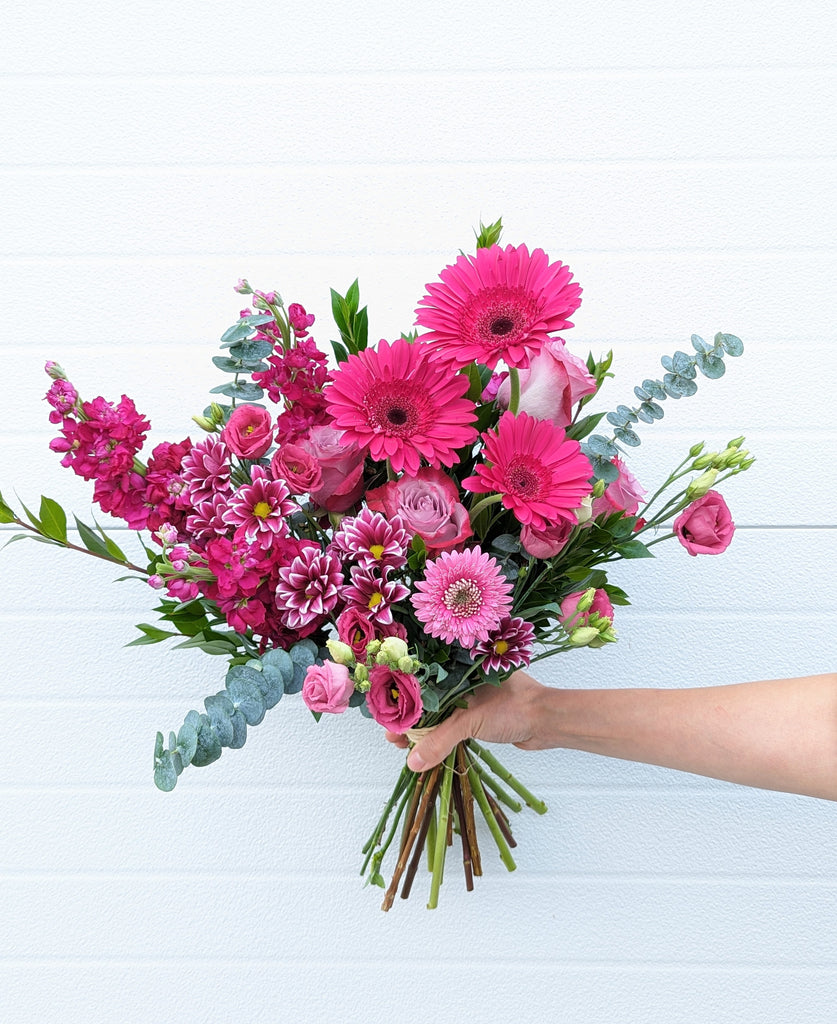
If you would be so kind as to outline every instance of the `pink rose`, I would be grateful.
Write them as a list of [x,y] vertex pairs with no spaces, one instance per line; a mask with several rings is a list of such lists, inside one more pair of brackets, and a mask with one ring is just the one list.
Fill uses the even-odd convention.
[[404,476],[367,493],[366,501],[369,508],[382,513],[388,518],[398,515],[408,531],[421,537],[432,555],[462,545],[472,532],[468,511],[460,502],[457,484],[441,470],[422,466],[414,476]]
[[[559,338],[549,338],[538,355],[531,360],[529,369],[519,369],[520,391],[519,412],[525,412],[539,419],[551,420],[559,427],[566,427],[572,422],[575,406],[582,397],[596,392],[596,382],[589,372],[584,362],[567,350],[565,343]],[[510,382],[506,379],[500,386],[497,397],[502,407],[508,407],[510,392]]]
[[645,499],[646,493],[627,466],[618,457],[612,460],[619,472],[617,479],[608,484],[602,497],[594,500],[592,508],[593,517],[603,513],[612,514],[617,511],[623,511],[630,515],[634,515],[638,512],[640,502]]
[[612,623],[614,614],[613,608],[606,591],[602,589],[596,589],[592,604],[589,609],[579,614],[577,610],[580,599],[584,596],[585,591],[580,591],[569,594],[560,603],[561,612],[560,619],[561,623],[571,629],[587,625],[591,616],[595,614],[608,618]]
[[311,499],[329,512],[344,512],[354,506],[363,493],[364,454],[354,442],[343,442],[343,432],[329,425],[314,425],[307,436],[298,443],[318,462],[322,475],[321,485],[310,493]]
[[420,685],[415,675],[395,670],[386,665],[375,665],[369,672],[370,687],[366,697],[368,707],[374,720],[393,732],[403,733],[416,724],[421,717],[423,710]]
[[297,444],[287,443],[279,448],[271,459],[271,474],[273,478],[284,480],[291,495],[298,495],[310,493],[322,485],[322,471],[319,464],[312,454]]
[[673,531],[690,555],[695,556],[699,554],[719,554],[727,548],[733,537],[735,526],[728,507],[722,495],[716,491],[710,490],[706,494],[689,505],[673,523]]
[[235,455],[248,460],[257,460],[265,454],[273,442],[273,424],[271,414],[264,408],[252,405],[236,406],[221,434],[221,438]]
[[310,710],[317,712],[342,713],[347,709],[350,698],[355,688],[346,666],[330,661],[325,661],[323,665],[313,665],[308,667],[302,690],[302,698]]
[[548,525],[546,530],[538,530],[529,525],[522,526],[520,540],[523,547],[533,557],[542,559],[551,558],[560,552],[566,544],[576,524],[568,520],[561,519],[558,523]]

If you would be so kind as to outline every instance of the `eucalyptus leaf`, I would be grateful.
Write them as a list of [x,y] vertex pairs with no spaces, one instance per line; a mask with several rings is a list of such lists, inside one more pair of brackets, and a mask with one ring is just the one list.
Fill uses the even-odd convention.
[[164,750],[156,762],[154,770],[154,782],[158,789],[165,792],[170,792],[175,788],[178,775],[170,751]]
[[744,350],[743,342],[736,336],[728,334],[720,333],[715,336],[716,345],[719,341],[727,354],[734,357],[742,355]]

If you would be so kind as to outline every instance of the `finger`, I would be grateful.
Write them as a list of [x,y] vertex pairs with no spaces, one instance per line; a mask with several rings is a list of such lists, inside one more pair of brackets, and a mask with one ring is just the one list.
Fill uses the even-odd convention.
[[407,765],[414,772],[424,771],[444,760],[457,743],[469,736],[467,725],[468,718],[464,710],[460,710],[441,723],[419,741],[407,757]]
[[405,748],[409,746],[408,740],[404,734],[392,732],[393,731],[385,730],[385,736],[386,740],[398,747]]

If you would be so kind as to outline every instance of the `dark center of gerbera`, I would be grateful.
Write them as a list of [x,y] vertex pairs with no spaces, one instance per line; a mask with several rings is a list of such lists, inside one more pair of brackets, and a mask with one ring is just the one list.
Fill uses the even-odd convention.
[[507,465],[504,476],[504,481],[508,491],[522,498],[534,499],[540,496],[548,479],[548,473],[542,463],[534,457],[523,454],[511,459]]
[[505,336],[513,330],[514,326],[514,321],[508,317],[500,316],[495,319],[490,325],[490,332],[496,336]]
[[364,399],[364,403],[369,425],[377,433],[406,437],[412,436],[423,428],[429,403],[426,391],[414,381],[381,381],[371,387]]

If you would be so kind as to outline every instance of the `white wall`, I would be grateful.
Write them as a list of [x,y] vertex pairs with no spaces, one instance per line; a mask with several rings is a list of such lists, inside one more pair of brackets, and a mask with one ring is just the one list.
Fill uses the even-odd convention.
[[[44,358],[58,359],[86,394],[132,395],[154,423],[154,440],[181,438],[217,377],[208,360],[241,304],[230,288],[240,275],[318,313],[315,337],[329,337],[328,286],[344,289],[359,274],[375,336],[408,330],[422,288],[470,239],[479,218],[505,217],[507,241],[535,244],[570,264],[586,291],[569,341],[579,353],[617,348],[613,406],[693,332],[731,331],[745,339],[746,356],[644,433],[634,470],[650,484],[697,438],[716,443],[743,432],[759,463],[725,490],[740,530],[724,558],[690,560],[678,547],[618,572],[635,604],[619,614],[620,645],[547,664],[542,677],[564,685],[688,685],[834,670],[836,661],[833,371],[835,243],[834,17],[830,3],[595,1],[582,5],[419,2],[405,15],[393,3],[207,2],[110,4],[7,0],[0,15],[0,196],[0,338],[5,384],[0,450],[0,488],[31,503],[44,491],[85,515],[89,491],[47,451]],[[189,768],[170,796],[151,785],[152,741],[221,684],[221,663],[184,652],[122,648],[154,601],[138,584],[114,584],[108,565],[23,543],[0,552],[0,715],[4,724],[0,757],[0,1019],[3,1023],[197,1021],[383,1022],[398,1019],[647,1024],[823,1024],[837,1009],[835,806],[567,752],[505,756],[549,801],[547,818],[520,817],[517,874],[493,862],[470,896],[452,871],[438,911],[426,912],[422,891],[384,916],[356,874],[359,850],[401,759],[370,722],[348,716],[314,725],[300,703],[286,698],[246,743],[204,771]]]

